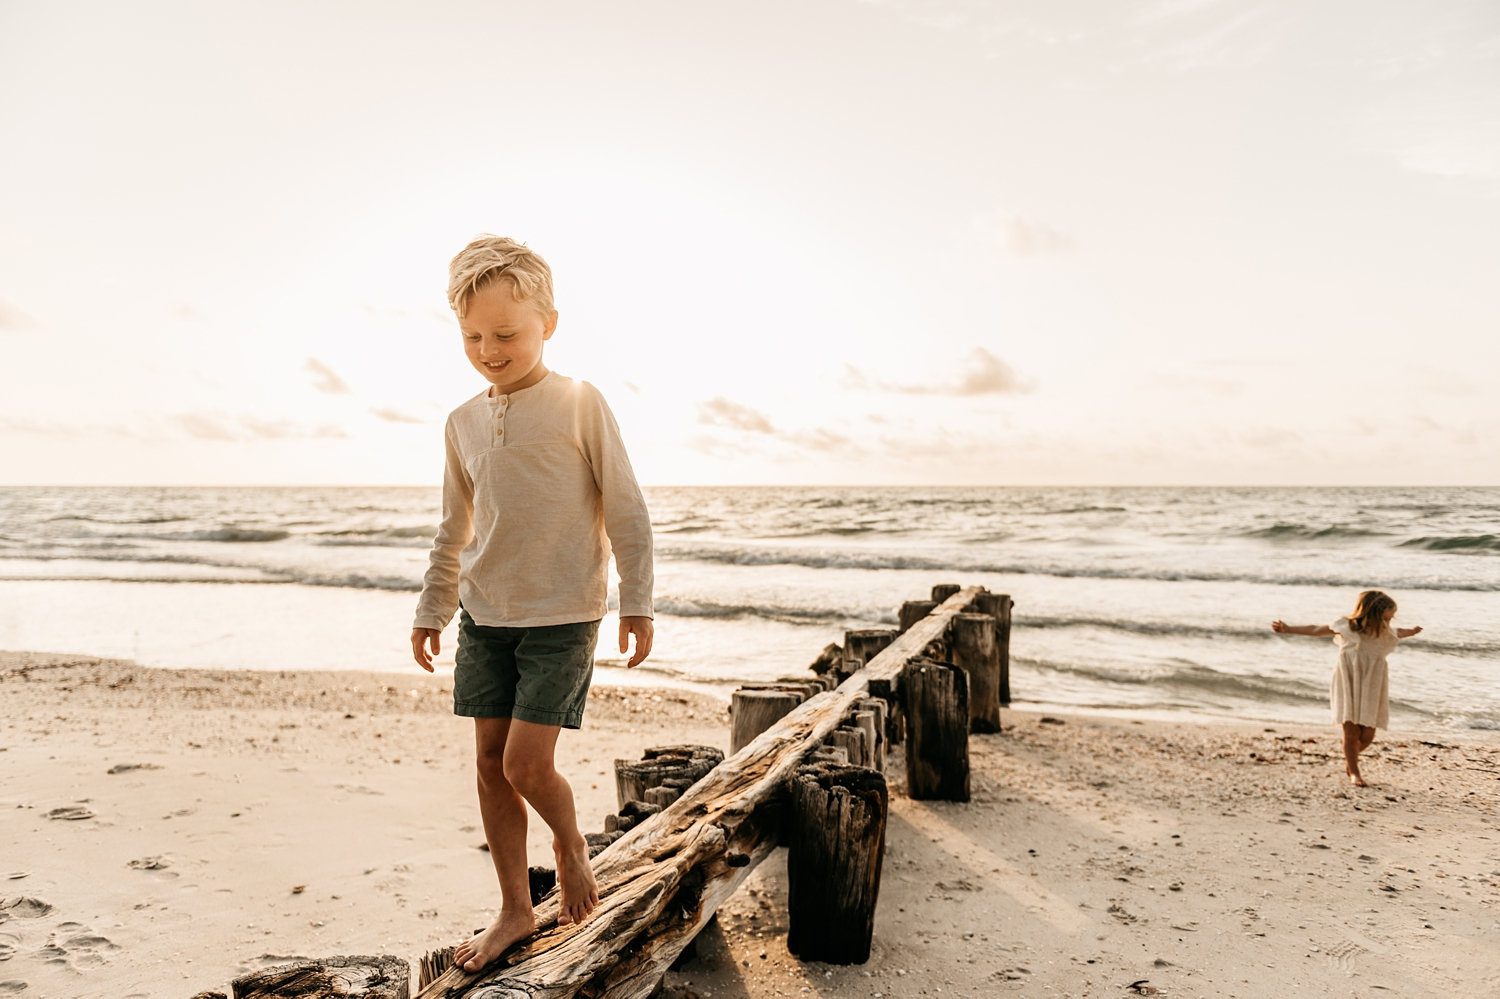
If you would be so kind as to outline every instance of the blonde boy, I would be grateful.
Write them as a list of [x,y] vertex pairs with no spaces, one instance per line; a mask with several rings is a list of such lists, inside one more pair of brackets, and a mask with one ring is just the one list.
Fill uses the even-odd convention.
[[459,322],[467,358],[490,386],[452,412],[447,420],[442,522],[435,539],[411,635],[414,658],[430,673],[442,631],[456,610],[462,610],[454,679],[455,713],[475,718],[479,806],[501,893],[502,909],[490,926],[456,948],[455,962],[475,972],[534,930],[526,852],[528,802],[551,829],[561,898],[560,923],[579,922],[597,905],[598,897],[570,786],[553,765],[559,729],[580,727],[592,671],[597,628],[606,610],[606,572],[612,549],[620,577],[620,652],[634,635],[631,668],[649,656],[652,643],[652,535],[648,514],[611,411],[595,387],[548,371],[542,353],[557,324],[550,268],[538,254],[508,238],[483,235],[466,246],[450,263],[449,300]]

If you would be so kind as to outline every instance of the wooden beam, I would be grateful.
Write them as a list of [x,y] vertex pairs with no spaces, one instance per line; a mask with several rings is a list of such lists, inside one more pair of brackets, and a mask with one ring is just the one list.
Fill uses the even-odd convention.
[[973,585],[951,596],[834,690],[814,695],[708,774],[662,812],[632,829],[593,859],[600,897],[598,908],[581,924],[557,926],[558,898],[554,891],[537,908],[538,933],[503,953],[499,964],[472,975],[455,965],[421,991],[417,999],[572,999],[646,999],[684,946],[744,877],[774,847],[786,801],[786,783],[804,759],[836,728],[850,706],[866,695],[871,679],[894,681],[907,661],[942,640],[952,618],[967,609],[983,589]]

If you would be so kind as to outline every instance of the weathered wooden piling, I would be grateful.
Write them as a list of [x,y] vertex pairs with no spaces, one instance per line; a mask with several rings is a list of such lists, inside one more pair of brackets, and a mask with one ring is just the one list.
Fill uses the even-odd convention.
[[944,602],[949,598],[960,591],[961,587],[957,584],[937,584],[932,587],[931,594],[931,598],[935,603],[940,604]]
[[905,741],[905,717],[897,690],[898,683],[894,679],[876,678],[869,681],[869,691],[870,695],[883,701],[887,707],[887,745],[899,745]]
[[861,668],[892,643],[899,636],[895,629],[861,629],[845,631],[843,675],[847,677]]
[[996,639],[999,664],[999,701],[1004,706],[1008,706],[1011,702],[1009,679],[1009,646],[1011,627],[1011,612],[1015,604],[1009,595],[990,593],[986,591],[979,594],[974,603],[974,610],[991,615],[996,619]]
[[996,621],[992,615],[981,613],[962,613],[953,618],[950,634],[951,661],[968,675],[970,732],[995,733],[1001,730],[999,686],[999,666]]
[[907,663],[901,674],[901,687],[907,719],[906,757],[908,793],[914,799],[932,799],[966,802],[971,797],[967,743],[970,726],[966,672],[951,664],[919,658]]
[[836,643],[828,643],[810,665],[809,669],[816,674],[822,676],[838,670],[843,660],[844,650]]
[[801,768],[791,782],[790,840],[788,850],[788,949],[802,959],[841,964],[863,963],[869,958],[880,879],[889,795],[884,777],[872,769],[844,766],[813,766]]
[[903,634],[914,624],[926,616],[937,606],[937,602],[932,600],[918,600],[914,601],[905,601],[898,610],[898,631]]
[[388,955],[374,956],[355,955],[334,957],[279,965],[236,978],[231,984],[233,999],[305,999],[312,996],[346,996],[350,999],[410,999],[410,968],[405,959]]
[[842,725],[831,734],[832,744],[846,752],[850,765],[865,767],[870,766],[870,749],[864,732],[857,728],[849,725]]
[[680,792],[704,776],[723,760],[724,753],[716,747],[691,745],[647,748],[639,761],[614,760],[618,803],[622,809],[631,801],[652,801],[646,791],[665,785]]
[[807,699],[805,693],[782,689],[766,689],[742,688],[732,693],[730,706],[731,726],[730,755],[737,752]]
[[875,746],[875,768],[883,771],[889,750],[888,723],[889,707],[885,701],[877,697],[867,697],[856,703],[856,720],[860,720],[864,715],[868,714]]

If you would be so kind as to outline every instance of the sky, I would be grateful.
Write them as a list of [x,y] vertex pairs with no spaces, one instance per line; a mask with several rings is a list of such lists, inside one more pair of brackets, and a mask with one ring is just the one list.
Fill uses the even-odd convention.
[[1500,279],[1500,5],[1484,0],[1422,4],[1389,0],[843,0],[347,3],[0,2],[0,484],[437,484],[445,413],[486,386],[467,364],[445,294],[447,261],[478,232],[521,238],[553,265],[560,321],[545,362],[605,392],[644,484],[1500,485]]

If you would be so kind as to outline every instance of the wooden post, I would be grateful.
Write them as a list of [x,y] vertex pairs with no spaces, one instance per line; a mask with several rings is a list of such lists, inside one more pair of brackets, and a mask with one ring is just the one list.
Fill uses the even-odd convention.
[[908,793],[914,799],[969,801],[970,789],[967,743],[969,728],[967,677],[963,670],[951,664],[918,658],[907,665],[901,674],[901,687],[908,723],[906,750]]
[[859,660],[861,668],[892,643],[899,636],[895,629],[864,629],[846,631],[844,648],[845,664],[844,671],[846,675],[851,675],[858,670],[850,666],[853,660]]
[[424,989],[437,978],[452,967],[455,947],[451,945],[440,949],[426,953],[418,962],[418,990]]
[[837,671],[842,661],[843,655],[843,649],[835,643],[828,643],[808,668],[820,676],[826,674],[831,670]]
[[806,699],[801,693],[782,690],[748,690],[743,688],[733,693],[730,706],[731,724],[730,754],[736,753],[759,735],[793,710]]
[[791,782],[791,837],[788,854],[788,949],[803,960],[843,964],[863,963],[868,960],[881,872],[888,799],[885,778],[877,772],[863,768],[818,766],[802,768]]
[[646,790],[667,783],[675,783],[677,787],[684,788],[699,780],[723,760],[723,752],[715,747],[691,745],[648,748],[640,761],[615,760],[615,770],[618,802],[621,810],[631,801],[647,801]]
[[854,724],[865,736],[867,755],[864,765],[874,770],[883,770],[883,762],[876,720],[877,716],[875,711],[863,708],[854,712]]
[[905,718],[896,689],[897,682],[887,679],[872,679],[869,684],[869,694],[883,701],[887,707],[887,717],[886,740],[888,745],[899,745],[905,740]]
[[931,594],[931,598],[936,604],[940,604],[944,602],[950,597],[960,592],[961,587],[956,584],[937,584],[932,587]]
[[231,984],[233,999],[280,999],[284,997],[337,996],[353,999],[410,999],[410,970],[406,959],[388,955],[336,957],[276,966],[234,979]]
[[884,771],[885,761],[889,751],[888,725],[889,709],[887,702],[877,697],[867,697],[857,702],[858,712],[872,712],[872,725],[875,731],[876,757],[875,768]]
[[964,613],[953,617],[951,634],[952,662],[968,674],[969,704],[972,732],[995,733],[1001,730],[999,687],[999,664],[997,650],[995,619],[990,614]]
[[904,634],[911,626],[931,612],[939,604],[935,601],[929,600],[918,600],[916,601],[905,601],[901,606],[898,612],[898,631]]
[[975,600],[975,609],[983,613],[994,615],[996,622],[996,639],[999,667],[999,700],[1002,705],[1008,706],[1011,700],[1009,680],[1009,644],[1011,628],[1011,613],[1014,603],[1008,594],[994,594],[986,591],[981,593]]
[[868,747],[865,740],[865,733],[858,728],[848,727],[841,727],[832,732],[833,744],[845,750],[851,765],[863,767],[868,766]]

